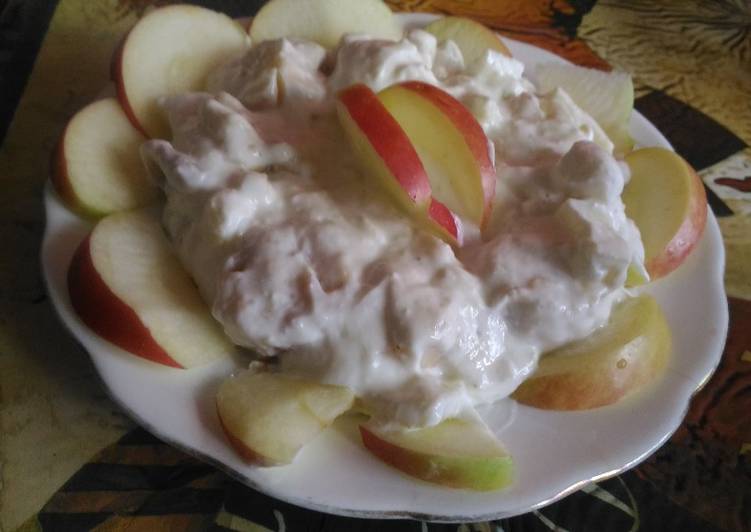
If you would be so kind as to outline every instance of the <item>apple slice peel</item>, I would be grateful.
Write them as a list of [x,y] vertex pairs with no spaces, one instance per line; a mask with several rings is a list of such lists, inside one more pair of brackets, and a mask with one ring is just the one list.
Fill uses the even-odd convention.
[[634,221],[641,234],[645,250],[645,268],[653,280],[667,275],[683,263],[700,240],[706,224],[708,209],[705,188],[700,178],[687,162],[674,152],[663,148],[654,147],[636,150],[628,154],[625,159],[631,173],[631,177],[625,188],[622,196],[628,217]]
[[460,228],[458,220],[443,203],[432,197],[432,191],[428,175],[417,152],[405,132],[371,89],[361,83],[340,92],[337,98],[337,111],[340,122],[354,150],[366,171],[396,202],[398,206],[424,224],[427,229],[439,235],[453,245],[459,244]]
[[544,355],[539,362],[537,370],[514,392],[513,397],[521,403],[538,408],[554,410],[585,410],[609,405],[642,388],[662,375],[671,352],[671,333],[665,318],[657,302],[648,294],[620,302],[613,310],[607,324],[584,339],[573,342]]
[[484,491],[500,489],[510,484],[513,478],[513,462],[510,455],[490,430],[478,421],[470,421],[459,419],[447,419],[434,426],[417,429],[399,429],[385,430],[369,423],[360,426],[361,439],[365,447],[382,461],[409,475],[431,483],[452,487]]
[[179,4],[155,9],[142,18],[131,30],[116,51],[113,72],[116,84],[118,99],[133,125],[149,137],[169,138],[170,130],[167,120],[157,103],[160,96],[202,90],[207,76],[216,66],[249,48],[250,41],[243,27],[227,16],[201,7]]
[[433,191],[444,191],[436,196],[453,211],[465,216],[480,227],[489,219],[495,194],[496,175],[490,152],[492,146],[480,125],[469,110],[451,95],[435,86],[420,81],[409,81],[388,87],[378,94],[379,100],[403,129],[414,146],[427,170]]
[[[390,185],[390,193],[401,200],[402,206],[423,208],[427,207],[431,197],[431,189],[428,177],[413,146],[404,132],[380,103],[374,93],[364,85],[355,85],[339,94],[339,117],[350,139],[355,139],[354,147],[357,152],[370,160],[368,167],[378,168],[378,174],[387,176],[381,181]],[[390,179],[391,175],[395,178],[395,182]]]
[[182,368],[156,341],[151,333],[134,310],[120,299],[107,285],[98,273],[91,256],[91,236],[88,236],[75,252],[70,266],[67,282],[72,305],[87,326],[109,341],[127,351],[164,365],[176,368]]
[[59,141],[51,162],[51,181],[56,191],[70,208],[87,217],[99,217],[115,212],[145,206],[158,199],[158,189],[149,179],[140,159],[139,148],[145,137],[132,126],[115,98],[107,98],[93,102],[78,112],[67,124]]
[[115,214],[101,220],[77,250],[68,272],[68,288],[73,308],[85,324],[105,339],[133,354],[167,366],[189,368],[231,357],[236,351],[211,315],[192,281],[172,251],[157,217],[147,209]]

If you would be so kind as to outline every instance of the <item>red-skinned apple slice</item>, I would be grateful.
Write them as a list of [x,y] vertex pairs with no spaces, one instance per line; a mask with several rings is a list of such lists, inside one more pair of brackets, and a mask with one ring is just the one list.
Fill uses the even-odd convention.
[[454,213],[443,204],[437,200],[433,198],[430,202],[428,209],[428,218],[433,222],[428,229],[434,231],[438,231],[440,237],[453,245],[461,245],[463,239],[462,228],[460,220]]
[[114,49],[110,58],[109,67],[109,78],[111,82],[116,83],[118,78],[119,62],[120,64],[122,53],[122,49],[128,36],[127,32],[123,37],[121,37]]
[[124,350],[158,363],[179,368],[190,368],[231,356],[235,350],[212,317],[195,286],[173,253],[156,216],[148,211],[140,210],[114,214],[101,220],[76,251],[68,272],[68,288],[73,308],[85,324],[96,333]]
[[588,337],[569,344],[544,355],[541,359],[537,369],[514,393],[513,397],[521,403],[544,409],[561,410],[579,410],[596,408],[614,403],[623,397],[640,389],[663,374],[671,349],[671,333],[660,307],[651,296],[644,295],[620,303],[614,308],[608,323]]
[[136,127],[150,137],[168,138],[170,130],[166,118],[157,103],[158,97],[203,89],[206,77],[218,65],[249,47],[249,39],[242,26],[227,16],[204,8],[188,5],[174,5],[153,10],[140,20],[128,34],[122,46],[118,48],[114,71],[118,97],[125,112]]
[[686,161],[670,150],[655,147],[636,150],[628,154],[625,159],[631,171],[631,178],[622,195],[627,214],[635,223],[640,230],[645,250],[645,266],[652,280],[665,276],[682,264],[701,238],[707,218],[707,205],[706,194],[702,181]]
[[446,204],[449,209],[471,220],[480,227],[489,219],[495,194],[496,178],[494,166],[489,152],[490,144],[481,126],[466,107],[446,92],[434,86],[418,81],[409,81],[392,86],[380,92],[377,97],[404,130],[417,152],[427,171],[434,197]]
[[279,465],[292,462],[299,450],[333,422],[337,417],[350,409],[354,402],[354,394],[348,388],[305,381],[282,375],[249,370],[228,379],[221,385],[217,395],[217,410],[223,430],[233,446],[247,461],[263,465]]
[[250,28],[250,35],[254,42],[285,37],[312,40],[328,48],[333,48],[338,44],[342,36],[347,33],[363,33],[375,38],[397,40],[402,36],[402,30],[388,6],[379,0],[272,0],[265,4],[254,18]]
[[98,217],[115,212],[144,206],[153,202],[158,196],[158,189],[148,178],[141,161],[139,149],[145,137],[132,126],[115,98],[107,98],[90,104],[75,115],[65,128],[52,159],[51,180],[57,192],[70,207],[81,214],[91,217]]
[[460,236],[457,220],[442,203],[432,198],[430,181],[418,154],[404,131],[382,104],[374,92],[365,85],[359,84],[346,89],[339,94],[337,107],[339,119],[350,142],[367,173],[375,179],[399,205],[403,209],[453,244],[457,244]]
[[513,464],[512,459],[497,438],[484,426],[479,423],[456,419],[448,419],[435,426],[418,429],[384,430],[370,424],[360,425],[360,432],[364,446],[379,459],[409,475],[433,483],[458,488],[486,491],[503,488],[511,482],[513,475]]
[[468,64],[483,57],[486,51],[490,49],[512,58],[511,53],[496,33],[479,23],[467,18],[450,16],[438,19],[427,26],[425,30],[431,33],[440,41],[452,40],[456,43],[462,53],[465,63]]

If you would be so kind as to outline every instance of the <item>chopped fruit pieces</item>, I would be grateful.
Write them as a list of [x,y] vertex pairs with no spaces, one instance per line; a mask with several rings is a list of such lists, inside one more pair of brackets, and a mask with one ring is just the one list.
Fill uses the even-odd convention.
[[355,396],[348,388],[304,381],[272,373],[255,372],[251,370],[226,380],[221,386],[217,395],[217,410],[223,429],[234,447],[246,460],[265,465],[278,465],[290,463],[302,447],[309,442],[338,417],[353,406]]
[[671,350],[671,333],[660,307],[651,296],[645,295],[636,298],[628,299],[615,307],[606,326],[596,331],[590,336],[557,349],[543,356],[535,373],[521,384],[513,396],[519,402],[539,408],[557,410],[583,410],[609,405],[657,378],[663,373]]
[[663,148],[644,148],[632,152],[624,158],[631,171],[631,178],[622,195],[627,214],[635,223],[640,231],[645,251],[645,266],[652,280],[663,277],[681,265],[702,236],[707,216],[707,206],[706,195],[702,181],[688,163],[675,153]]
[[361,425],[360,430],[363,443],[368,450],[383,461],[405,473],[426,481],[451,487],[485,491],[503,488],[511,482],[513,475],[513,460],[497,439],[483,424],[457,419],[448,419],[435,426],[417,429],[383,430],[369,424]]
[[109,216],[101,221],[79,247],[69,268],[68,287],[73,308],[87,326],[105,339],[138,356],[173,367],[190,368],[231,356],[235,349],[214,320],[190,278],[174,255],[156,216],[146,211],[130,211]]

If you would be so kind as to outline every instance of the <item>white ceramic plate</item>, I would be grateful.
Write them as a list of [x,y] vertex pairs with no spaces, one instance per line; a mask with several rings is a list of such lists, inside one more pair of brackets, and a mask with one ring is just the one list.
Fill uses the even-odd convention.
[[[187,371],[171,369],[132,356],[91,333],[74,314],[67,294],[66,273],[72,254],[91,226],[68,211],[48,186],[45,195],[47,224],[42,253],[42,264],[50,296],[65,325],[87,350],[112,397],[143,426],[161,438],[217,466],[256,489],[277,498],[320,511],[351,516],[399,518],[406,517],[440,521],[474,521],[512,516],[543,506],[592,481],[609,477],[637,464],[656,449],[677,429],[685,414],[691,396],[704,384],[718,363],[727,331],[728,315],[723,285],[724,251],[718,224],[710,211],[704,236],[694,253],[675,273],[647,287],[664,309],[674,337],[674,352],[665,376],[657,384],[616,405],[586,412],[561,412],[543,411],[502,402],[485,415],[515,460],[516,479],[507,490],[487,493],[454,490],[414,480],[381,463],[363,448],[352,422],[341,421],[305,448],[292,465],[274,468],[256,468],[245,464],[224,440],[215,412],[214,397],[219,382],[237,367],[229,363]],[[641,146],[670,146],[664,137],[642,116],[634,112],[630,130]],[[562,60],[545,51],[519,42],[506,40],[513,55],[528,64]],[[403,18],[410,26],[426,22],[428,17],[411,16]]]

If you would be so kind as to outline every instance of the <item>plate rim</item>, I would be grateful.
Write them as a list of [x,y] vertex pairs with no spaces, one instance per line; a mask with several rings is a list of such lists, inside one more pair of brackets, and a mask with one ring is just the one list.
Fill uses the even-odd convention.
[[[646,451],[624,465],[578,481],[531,506],[526,506],[498,512],[463,514],[454,512],[438,515],[434,513],[405,510],[364,510],[339,507],[290,496],[242,473],[219,459],[160,432],[158,428],[131,408],[117,395],[104,375],[95,349],[90,349],[91,337],[97,336],[85,327],[71,311],[70,302],[67,296],[67,284],[56,286],[53,271],[54,226],[50,214],[56,207],[68,210],[60,200],[47,179],[44,192],[45,228],[40,255],[44,281],[55,311],[67,330],[88,354],[106,391],[113,401],[141,426],[154,434],[160,439],[190,455],[214,466],[246,485],[271,497],[311,510],[349,517],[377,519],[412,519],[437,522],[460,522],[483,521],[505,518],[535,510],[552,503],[578,490],[585,485],[610,478],[639,464],[665,443],[680,426],[690,406],[690,401],[711,377],[720,361],[724,348],[728,325],[728,312],[726,304],[717,321],[722,340],[715,347],[715,353],[708,353],[706,359],[712,358],[711,367],[685,401],[682,414],[675,418],[670,431],[664,435]],[[724,270],[725,254],[720,229],[713,212],[709,209],[703,239],[711,239],[715,245],[719,239],[713,264],[720,272],[719,286],[722,298],[728,300],[721,277]],[[665,137],[635,109],[631,121],[631,130],[638,125],[647,128],[656,140],[654,144],[673,149]],[[564,58],[532,45],[504,37],[504,41],[513,49],[551,56],[552,60],[567,62]],[[422,25],[438,17],[431,14],[400,14],[400,19],[409,27]],[[406,477],[406,481],[421,487],[422,482]],[[473,493],[460,490],[452,490],[458,494]],[[497,491],[502,498],[504,491]]]

